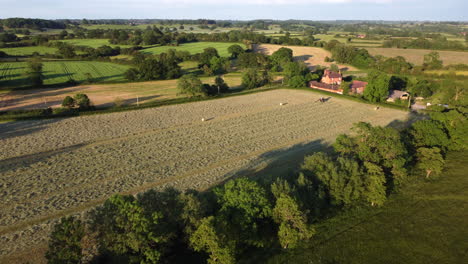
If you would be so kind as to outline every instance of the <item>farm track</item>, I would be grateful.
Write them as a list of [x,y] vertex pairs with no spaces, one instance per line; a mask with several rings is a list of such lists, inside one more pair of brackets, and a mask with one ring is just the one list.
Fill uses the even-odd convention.
[[[388,109],[373,111],[371,106],[333,98],[325,104],[315,103],[315,94],[302,91],[279,90],[225,99],[137,111],[50,121],[45,120],[0,125],[0,143],[2,147],[0,165],[0,236],[0,256],[42,243],[51,223],[61,216],[86,210],[100,203],[114,193],[136,193],[152,188],[163,188],[167,187],[204,189],[236,175],[237,171],[247,169],[256,170],[262,164],[267,164],[270,158],[283,157],[302,149],[317,150],[332,142],[337,134],[346,132],[355,121],[368,121],[383,126],[396,119],[405,119],[406,113]],[[211,121],[201,122],[201,117],[214,117]],[[14,135],[7,134],[16,128],[18,133]],[[289,102],[284,106],[279,106],[279,102]]]

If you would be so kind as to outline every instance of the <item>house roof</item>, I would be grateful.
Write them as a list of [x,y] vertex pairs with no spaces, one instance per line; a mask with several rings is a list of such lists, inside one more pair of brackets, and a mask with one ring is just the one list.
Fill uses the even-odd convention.
[[330,78],[340,78],[343,76],[340,73],[328,70],[325,70],[324,75],[329,77]]
[[364,88],[365,88],[368,83],[366,82],[361,81],[353,80],[350,87],[351,89]]
[[392,99],[396,99],[400,98],[404,95],[410,95],[407,92],[398,90],[391,90],[388,97],[390,100],[390,98]]

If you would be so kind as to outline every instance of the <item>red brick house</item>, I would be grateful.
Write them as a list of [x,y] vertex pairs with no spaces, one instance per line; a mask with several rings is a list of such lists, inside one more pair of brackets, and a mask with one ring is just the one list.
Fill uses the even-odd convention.
[[366,87],[366,85],[369,83],[361,81],[353,80],[350,86],[350,92],[352,93],[359,94],[363,94],[364,91]]
[[324,75],[322,77],[321,82],[326,84],[335,85],[340,85],[342,81],[342,77],[341,72],[334,72],[327,69],[324,71]]

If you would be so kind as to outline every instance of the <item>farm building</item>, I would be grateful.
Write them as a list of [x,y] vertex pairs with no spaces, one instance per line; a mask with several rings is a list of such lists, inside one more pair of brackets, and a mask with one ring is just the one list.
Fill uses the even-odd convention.
[[350,92],[352,93],[359,94],[363,94],[364,91],[368,83],[366,82],[361,81],[353,80],[350,86]]
[[335,72],[327,69],[324,71],[324,75],[322,77],[321,82],[326,84],[333,85],[340,85],[342,81],[342,76],[341,72]]
[[360,34],[356,35],[356,37],[362,39],[366,38],[366,34]]
[[403,91],[397,90],[391,90],[388,97],[386,101],[389,102],[396,102],[394,101],[398,99],[403,100],[408,100],[409,98],[409,93]]
[[343,91],[340,87],[340,85],[333,84],[329,84],[315,81],[311,81],[310,83],[309,81],[309,87],[312,88],[326,91],[335,93],[342,94],[343,92]]

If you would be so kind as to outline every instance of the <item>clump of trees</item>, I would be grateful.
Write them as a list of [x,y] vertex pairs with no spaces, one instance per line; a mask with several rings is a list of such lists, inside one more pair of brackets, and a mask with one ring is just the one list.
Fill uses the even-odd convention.
[[163,53],[159,55],[155,56],[146,56],[142,54],[139,54],[134,57],[133,61],[137,68],[131,68],[124,73],[126,79],[133,81],[163,80],[168,79],[172,79],[179,78],[182,74],[181,67],[177,64],[182,60],[178,57],[177,57],[174,51],[171,50],[167,53]]
[[83,110],[90,109],[92,106],[91,102],[89,98],[86,94],[78,93],[72,97],[70,96],[66,96],[62,102],[62,107],[69,108],[67,109],[76,108]]
[[217,95],[222,93],[226,93],[229,91],[229,87],[221,76],[217,76],[214,81],[214,84],[210,85],[211,84],[203,84],[197,76],[193,74],[188,74],[183,76],[178,80],[177,85],[180,94],[186,94],[192,97],[193,96],[204,95],[208,96]]

